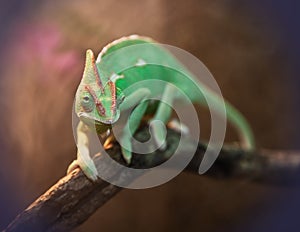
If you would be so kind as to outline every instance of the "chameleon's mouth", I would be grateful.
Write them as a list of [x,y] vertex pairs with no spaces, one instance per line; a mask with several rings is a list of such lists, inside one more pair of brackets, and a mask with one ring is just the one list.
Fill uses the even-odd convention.
[[119,113],[117,113],[116,117],[107,119],[98,118],[94,117],[91,115],[84,112],[80,112],[79,114],[78,112],[78,117],[82,120],[89,124],[102,125],[107,125],[107,126],[112,124],[116,122],[117,121],[119,117]]

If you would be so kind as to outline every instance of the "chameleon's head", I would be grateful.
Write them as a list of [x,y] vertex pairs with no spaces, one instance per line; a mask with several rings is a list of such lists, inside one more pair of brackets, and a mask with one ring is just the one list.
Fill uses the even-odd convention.
[[75,106],[75,112],[79,118],[87,123],[98,124],[111,124],[118,120],[120,113],[117,108],[116,93],[116,87],[114,82],[110,80],[106,80],[99,75],[99,71],[95,63],[94,53],[90,50],[87,50],[86,55],[85,69],[84,70],[83,77],[79,86],[76,93]]

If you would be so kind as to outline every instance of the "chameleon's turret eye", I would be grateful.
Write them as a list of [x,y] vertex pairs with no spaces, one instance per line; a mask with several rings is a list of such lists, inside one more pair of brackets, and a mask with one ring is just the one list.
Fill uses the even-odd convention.
[[84,96],[83,99],[83,101],[88,102],[89,102],[90,98],[88,96]]
[[83,95],[81,100],[81,104],[83,108],[86,112],[90,112],[94,109],[95,105],[91,96],[88,93]]

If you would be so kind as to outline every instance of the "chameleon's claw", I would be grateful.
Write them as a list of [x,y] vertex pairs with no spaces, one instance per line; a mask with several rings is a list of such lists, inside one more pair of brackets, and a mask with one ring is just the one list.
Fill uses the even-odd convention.
[[79,160],[74,160],[69,166],[67,172],[67,174],[71,173],[73,171],[77,168],[79,167],[84,173],[88,178],[94,182],[98,179],[98,172],[94,164],[90,166],[89,166],[82,162],[77,161]]
[[77,160],[74,160],[69,166],[67,170],[67,176],[69,174],[79,167],[78,162],[77,164]]
[[166,130],[164,124],[159,120],[152,120],[149,125],[150,127],[150,131],[151,131],[154,138],[155,142],[159,149],[160,150],[165,150],[167,146],[166,141]]
[[112,143],[116,140],[114,136],[112,135],[110,135],[105,141],[103,145],[104,149],[109,149],[114,145]]
[[[121,149],[122,155],[124,159],[125,160],[127,165],[129,165],[131,161],[132,155],[132,153],[133,152],[129,151],[123,147]],[[116,139],[113,135],[112,135],[108,137],[105,141],[103,145],[104,148],[106,149],[110,149],[113,145],[112,143],[117,140]],[[125,141],[125,140],[123,137],[121,140],[121,144],[122,144],[126,143],[126,147],[131,147],[130,141]]]

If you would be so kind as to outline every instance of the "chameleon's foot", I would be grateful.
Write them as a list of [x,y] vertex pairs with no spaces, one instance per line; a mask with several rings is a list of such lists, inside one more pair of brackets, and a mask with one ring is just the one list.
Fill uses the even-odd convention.
[[114,136],[112,135],[110,135],[105,141],[103,145],[104,149],[109,149],[113,146],[113,142],[117,141],[116,140]]
[[79,167],[78,162],[77,164],[77,160],[74,160],[69,166],[67,170],[67,174],[69,174]]
[[132,152],[127,150],[128,149],[123,148],[121,149],[122,155],[128,165],[130,164],[132,156]]
[[[122,146],[122,144],[126,144],[124,146],[132,148],[131,147],[130,141],[128,141],[123,137],[121,140],[121,150],[122,156],[126,162],[126,164],[130,164],[132,156],[132,152],[126,149]],[[103,145],[105,149],[109,149],[113,146],[113,142],[117,141],[115,137],[111,135],[105,141]]]
[[152,132],[152,136],[154,137],[155,142],[159,149],[160,150],[165,150],[167,146],[166,141],[166,132],[165,125],[159,120],[153,120],[151,121],[150,122],[150,131]]
[[185,125],[181,123],[176,119],[172,119],[168,124],[168,127],[174,130],[179,133],[183,134],[184,135],[188,135],[189,133],[189,128]]
[[93,164],[89,166],[83,163],[84,162],[79,162],[78,160],[74,160],[69,166],[67,172],[67,174],[71,173],[73,171],[77,168],[79,167],[84,173],[88,178],[94,182],[98,179],[98,173],[96,168],[94,164]]
[[127,164],[130,164],[132,156],[131,142],[129,138],[128,140],[128,136],[124,136],[122,137],[120,142],[122,155]]

